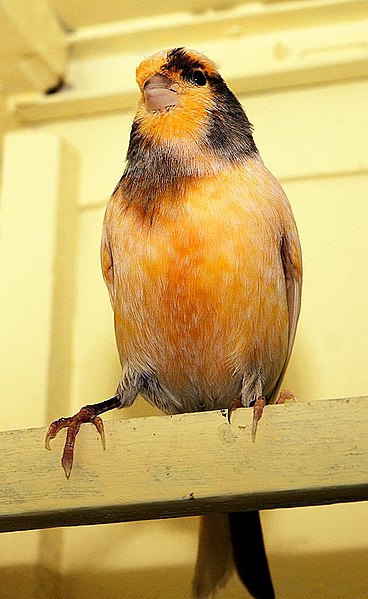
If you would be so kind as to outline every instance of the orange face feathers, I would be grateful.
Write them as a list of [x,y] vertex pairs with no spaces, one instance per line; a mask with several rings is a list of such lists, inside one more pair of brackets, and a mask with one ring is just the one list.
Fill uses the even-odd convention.
[[202,132],[206,125],[206,118],[209,110],[214,109],[214,98],[208,83],[211,77],[220,77],[213,62],[195,51],[179,48],[172,50],[157,53],[143,60],[137,69],[137,82],[142,93],[142,97],[137,114],[142,133],[159,141],[166,140],[173,143],[181,139],[186,139],[188,143],[193,142],[198,143]]

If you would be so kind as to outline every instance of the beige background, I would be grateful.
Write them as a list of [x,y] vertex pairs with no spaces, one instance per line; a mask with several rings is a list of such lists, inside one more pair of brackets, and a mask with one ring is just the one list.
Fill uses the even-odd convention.
[[[134,68],[143,56],[168,45],[187,45],[206,53],[219,64],[223,75],[238,94],[255,129],[255,140],[267,165],[281,181],[291,201],[300,232],[305,272],[302,313],[295,348],[285,383],[302,401],[368,394],[367,354],[368,158],[367,4],[353,1],[247,3],[234,7],[213,2],[159,3],[153,14],[152,5],[114,2],[19,1],[28,20],[13,14],[12,2],[1,0],[1,45],[2,118],[0,125],[3,134],[0,261],[2,430],[44,425],[53,419],[111,395],[119,376],[110,305],[99,268],[99,239],[105,204],[122,171],[136,99]],[[188,595],[195,551],[197,520],[182,519],[6,534],[0,536],[0,597],[82,599],[98,596],[102,599],[185,599]],[[368,597],[368,545],[367,506],[363,503],[267,512],[262,515],[276,587],[282,599]],[[140,398],[133,407],[105,418],[126,418],[155,413]],[[40,93],[54,83],[59,72],[66,72],[67,89],[47,98]],[[240,599],[245,593],[235,579],[221,597]],[[301,461],[309,459],[301,447]]]

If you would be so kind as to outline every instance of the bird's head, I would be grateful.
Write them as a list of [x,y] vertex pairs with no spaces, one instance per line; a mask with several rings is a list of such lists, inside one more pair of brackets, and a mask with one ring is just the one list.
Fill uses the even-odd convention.
[[137,69],[137,82],[141,91],[141,96],[137,113],[133,122],[127,156],[127,163],[123,176],[116,189],[131,203],[138,203],[144,206],[153,205],[155,199],[166,194],[176,198],[183,194],[186,183],[198,177],[216,175],[220,170],[258,153],[252,135],[252,127],[240,104],[221,77],[212,61],[198,52],[182,48],[159,52],[143,60]]
[[135,121],[140,133],[148,140],[175,145],[194,144],[199,148],[233,158],[256,150],[251,133],[251,126],[240,104],[224,82],[213,61],[196,51],[183,48],[176,48],[168,51],[162,51],[144,59],[137,68],[136,79],[142,94]]
[[143,60],[137,69],[137,82],[142,94],[137,116],[141,123],[142,129],[146,134],[174,141],[175,139],[184,137],[196,139],[201,128],[205,127],[208,113],[214,106],[214,97],[210,82],[220,78],[214,63],[204,56],[192,50],[187,50],[182,47],[167,51],[159,52]]

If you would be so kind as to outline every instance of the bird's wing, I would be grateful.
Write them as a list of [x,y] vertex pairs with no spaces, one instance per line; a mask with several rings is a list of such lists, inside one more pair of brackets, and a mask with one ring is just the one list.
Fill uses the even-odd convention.
[[105,282],[107,286],[110,298],[111,304],[114,311],[114,298],[115,295],[114,290],[114,275],[113,258],[109,241],[107,233],[106,225],[104,225],[102,233],[101,246],[101,264],[103,276]]
[[302,271],[301,264],[301,250],[298,236],[294,233],[283,238],[281,250],[281,254],[284,268],[289,318],[288,350],[285,369],[290,356],[295,337],[297,324],[299,316],[301,304]]
[[282,239],[280,250],[284,272],[289,320],[288,343],[286,358],[282,371],[275,387],[272,392],[270,402],[274,402],[288,365],[294,341],[300,311],[301,301],[302,273],[302,264],[300,243],[295,223],[293,218],[290,213],[291,221],[286,224]]

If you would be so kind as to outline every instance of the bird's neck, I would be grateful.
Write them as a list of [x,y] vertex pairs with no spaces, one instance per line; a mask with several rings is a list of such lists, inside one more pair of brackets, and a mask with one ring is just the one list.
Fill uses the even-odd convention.
[[130,204],[134,203],[144,206],[159,201],[162,196],[171,196],[177,202],[184,193],[188,184],[194,179],[216,175],[231,166],[245,161],[250,157],[258,155],[250,130],[247,137],[243,135],[241,144],[232,136],[227,139],[225,131],[222,136],[218,135],[214,144],[208,137],[171,140],[150,138],[140,133],[139,123],[135,122],[133,126],[127,156],[127,164],[123,175],[116,189],[120,191],[121,197]]

